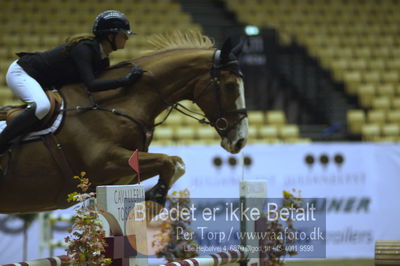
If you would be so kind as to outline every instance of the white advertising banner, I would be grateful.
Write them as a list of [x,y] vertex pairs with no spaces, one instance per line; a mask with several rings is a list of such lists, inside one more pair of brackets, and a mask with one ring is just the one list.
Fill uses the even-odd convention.
[[[242,178],[247,179],[262,179],[267,180],[268,197],[275,198],[281,198],[283,190],[291,191],[293,189],[300,191],[303,198],[326,198],[320,203],[325,205],[326,209],[327,247],[326,252],[327,258],[374,257],[374,240],[400,240],[400,231],[398,227],[400,216],[400,145],[384,144],[360,144],[323,143],[319,144],[281,145],[248,145],[240,155],[232,155],[215,146],[209,147],[200,146],[195,147],[154,148],[150,151],[182,156],[186,164],[186,173],[176,184],[173,189],[178,190],[188,188],[193,198],[218,198],[239,197],[239,182]],[[243,157],[244,167],[240,164]]]

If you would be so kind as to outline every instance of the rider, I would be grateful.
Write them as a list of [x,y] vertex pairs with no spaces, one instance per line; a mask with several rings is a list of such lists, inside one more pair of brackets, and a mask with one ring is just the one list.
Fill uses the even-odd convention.
[[21,58],[11,63],[6,76],[7,83],[15,95],[27,104],[26,109],[11,121],[0,135],[0,155],[5,153],[9,149],[10,141],[23,134],[47,115],[50,109],[50,103],[44,90],[54,87],[60,87],[68,83],[83,82],[89,91],[100,91],[113,89],[131,84],[138,80],[143,75],[143,70],[135,64],[127,75],[120,78],[105,80],[95,78],[110,65],[108,56],[111,52],[124,48],[126,40],[133,33],[130,28],[129,21],[123,13],[113,10],[108,10],[99,14],[94,21],[92,30],[93,34],[80,35],[69,38],[61,45],[48,51],[36,53],[22,53],[16,54]]

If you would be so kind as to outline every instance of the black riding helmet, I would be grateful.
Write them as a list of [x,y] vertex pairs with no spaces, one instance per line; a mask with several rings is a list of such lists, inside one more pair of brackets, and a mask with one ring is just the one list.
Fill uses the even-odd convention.
[[125,15],[119,11],[113,10],[108,10],[99,14],[96,18],[94,22],[92,31],[95,36],[99,38],[105,38],[106,35],[110,33],[114,33],[114,36],[112,41],[109,40],[113,50],[116,50],[115,39],[115,33],[120,33],[124,33],[128,35],[135,34],[131,31],[129,22]]

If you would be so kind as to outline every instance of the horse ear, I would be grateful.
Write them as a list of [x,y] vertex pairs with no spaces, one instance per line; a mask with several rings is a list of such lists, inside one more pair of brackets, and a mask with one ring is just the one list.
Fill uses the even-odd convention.
[[244,37],[240,37],[240,38],[239,42],[234,46],[236,47],[233,47],[231,52],[236,56],[234,57],[238,57],[241,53],[245,43],[245,39]]
[[232,40],[233,39],[229,38],[227,39],[226,39],[221,49],[221,56],[220,56],[222,64],[223,63],[225,63],[229,61],[229,56],[232,50]]

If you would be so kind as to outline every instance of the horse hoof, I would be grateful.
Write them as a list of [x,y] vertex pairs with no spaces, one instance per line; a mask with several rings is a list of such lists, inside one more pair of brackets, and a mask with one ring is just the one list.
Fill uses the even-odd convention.
[[171,188],[180,177],[183,176],[186,170],[185,169],[185,164],[180,157],[176,157],[175,166],[175,172],[171,179],[169,183],[169,188]]
[[166,198],[168,191],[168,189],[167,184],[160,180],[156,185],[149,190],[145,192],[145,201],[153,201],[159,204],[164,207],[165,206]]

